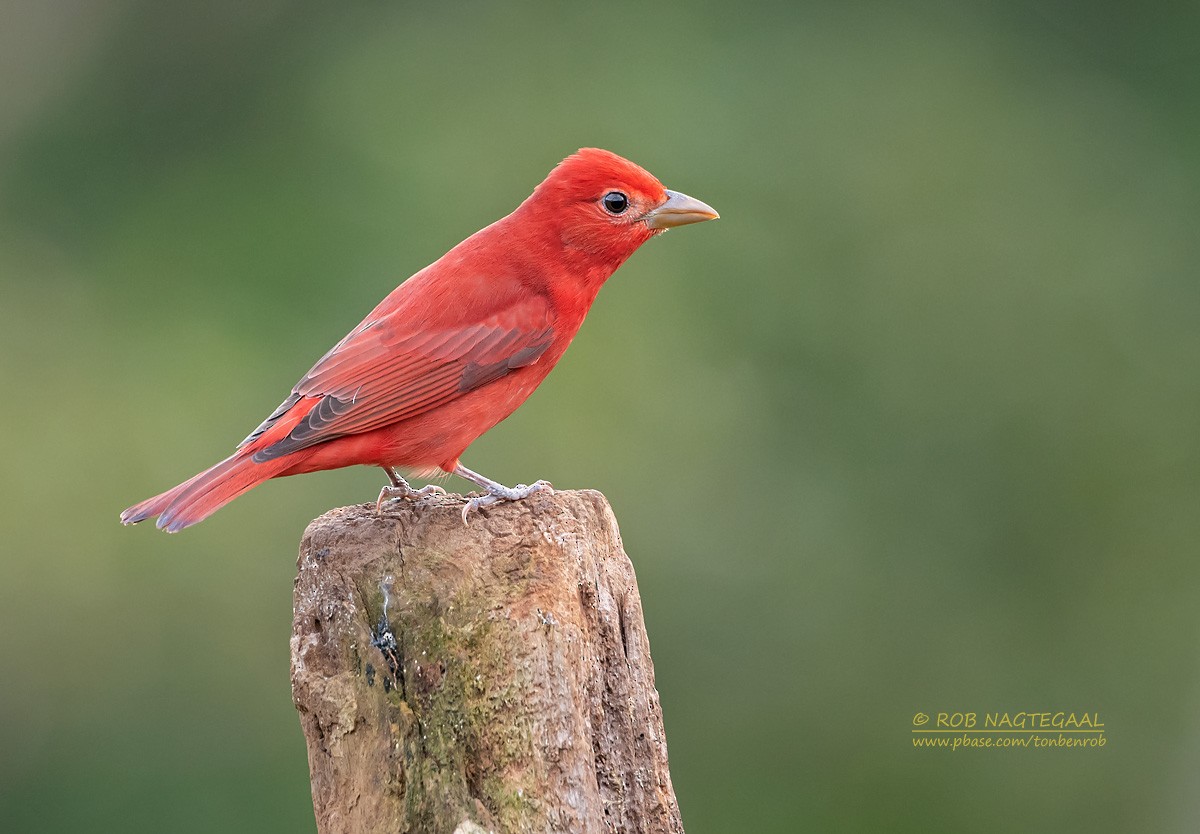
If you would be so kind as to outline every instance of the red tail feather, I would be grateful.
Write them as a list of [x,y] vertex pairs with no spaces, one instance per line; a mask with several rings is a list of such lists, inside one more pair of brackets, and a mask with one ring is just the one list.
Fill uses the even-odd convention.
[[201,521],[226,504],[258,484],[280,473],[294,462],[285,458],[255,464],[251,459],[252,450],[239,450],[235,454],[168,491],[128,508],[121,515],[122,524],[134,524],[158,515],[157,527],[171,533],[176,532]]

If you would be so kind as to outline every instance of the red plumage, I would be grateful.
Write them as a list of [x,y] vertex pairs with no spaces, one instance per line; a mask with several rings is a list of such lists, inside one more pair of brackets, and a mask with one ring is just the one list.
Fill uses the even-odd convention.
[[420,473],[454,472],[467,445],[513,412],[541,382],[568,348],[605,280],[644,242],[666,228],[717,216],[701,202],[667,190],[644,169],[610,152],[585,148],[562,162],[514,212],[476,233],[400,285],[305,375],[282,405],[244,441],[233,455],[171,490],[125,510],[120,520],[132,524],[158,515],[158,526],[171,533],[195,524],[247,490],[270,478],[359,464],[402,468]]

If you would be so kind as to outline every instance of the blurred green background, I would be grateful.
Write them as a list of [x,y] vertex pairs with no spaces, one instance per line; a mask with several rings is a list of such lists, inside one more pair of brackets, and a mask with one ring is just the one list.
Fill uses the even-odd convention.
[[[289,696],[288,644],[295,551],[306,522],[330,507],[374,498],[381,473],[361,468],[269,483],[179,537],[118,526],[117,512],[218,460],[280,401],[293,382],[400,280],[516,205],[560,158],[583,144],[611,148],[721,210],[722,220],[653,240],[610,281],[564,364],[517,415],[474,445],[465,462],[499,479],[602,489],[613,503],[640,579],[680,805],[688,831],[1189,832],[1200,828],[1200,439],[1200,71],[1197,6],[1037,2],[877,4],[401,4],[7,2],[0,33],[0,384],[1,388],[0,831],[313,831],[304,743]],[[1098,711],[1109,732],[1104,750],[913,750],[914,712]]]

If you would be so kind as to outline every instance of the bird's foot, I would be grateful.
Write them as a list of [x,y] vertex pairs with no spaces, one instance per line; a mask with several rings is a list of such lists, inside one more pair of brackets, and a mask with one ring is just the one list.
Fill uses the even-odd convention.
[[553,487],[548,481],[540,480],[531,485],[519,484],[515,487],[507,487],[497,483],[485,485],[486,494],[468,499],[462,511],[462,518],[465,525],[468,521],[471,511],[502,502],[520,500],[539,492],[547,491],[553,493]]
[[431,495],[446,495],[446,490],[439,486],[431,484],[419,489],[414,489],[407,482],[396,485],[386,485],[382,488],[377,501],[376,509],[377,514],[382,514],[383,506],[390,501],[399,500],[417,501],[421,498]]

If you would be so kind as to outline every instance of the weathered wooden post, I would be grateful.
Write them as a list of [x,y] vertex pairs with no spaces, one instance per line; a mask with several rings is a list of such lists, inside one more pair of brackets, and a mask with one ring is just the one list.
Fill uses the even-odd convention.
[[292,660],[293,694],[307,741],[317,825],[321,834],[379,832],[446,834],[561,832],[573,834],[683,832],[668,767],[665,737],[635,576],[608,503],[598,491],[539,494],[524,501],[490,507],[463,525],[460,500],[452,496],[390,505],[380,517],[370,504],[331,511],[309,525],[301,546],[295,590]]

